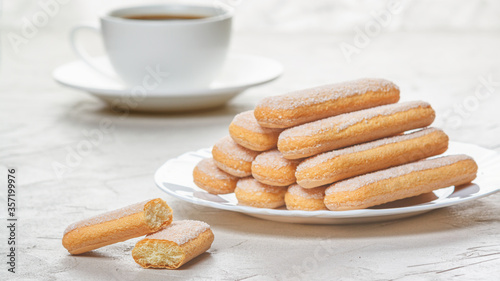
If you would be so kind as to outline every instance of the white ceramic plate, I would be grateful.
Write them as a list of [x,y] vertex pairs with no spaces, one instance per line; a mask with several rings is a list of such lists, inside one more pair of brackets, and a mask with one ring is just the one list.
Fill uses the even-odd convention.
[[212,195],[199,188],[193,183],[192,172],[196,164],[203,158],[211,157],[211,149],[205,149],[186,153],[176,158],[169,160],[155,172],[155,182],[160,189],[177,198],[195,204],[226,210],[244,213],[248,215],[268,220],[293,223],[320,224],[344,224],[383,221],[413,216],[436,209],[466,202],[490,195],[500,190],[500,154],[492,150],[469,144],[454,142],[450,142],[449,148],[445,155],[454,154],[466,154],[472,156],[478,164],[479,170],[476,180],[471,184],[459,187],[450,187],[438,190],[431,193],[407,199],[400,200],[368,209],[344,211],[299,211],[282,209],[264,209],[238,205],[234,194],[220,195]]
[[[216,107],[223,105],[238,94],[249,88],[269,82],[280,76],[283,71],[282,65],[275,60],[259,56],[230,54],[221,73],[211,85],[205,89],[178,91],[152,90],[145,96],[133,96],[131,89],[117,79],[105,76],[93,70],[82,61],[76,61],[61,66],[54,70],[53,77],[60,84],[72,88],[85,91],[99,98],[112,106],[121,107],[134,111],[166,112],[171,111],[189,111]],[[95,63],[108,73],[113,72],[106,57],[95,58]]]

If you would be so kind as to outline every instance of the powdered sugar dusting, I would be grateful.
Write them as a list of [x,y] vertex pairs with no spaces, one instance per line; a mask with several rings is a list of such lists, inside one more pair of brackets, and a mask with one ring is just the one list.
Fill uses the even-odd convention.
[[346,148],[323,153],[312,157],[305,160],[298,165],[297,170],[298,172],[308,169],[313,168],[323,163],[333,159],[339,156],[365,151],[377,148],[386,145],[394,143],[401,142],[418,138],[428,135],[434,132],[441,131],[442,133],[442,130],[436,128],[427,128],[411,133],[403,135],[391,137],[370,142],[353,146]]
[[218,168],[213,159],[214,158],[207,158],[202,160],[198,163],[196,167],[203,173],[208,175],[213,178],[221,180],[230,180],[237,179],[237,177],[231,175],[225,172]]
[[377,91],[387,92],[393,89],[398,89],[398,87],[392,82],[382,79],[368,79],[367,78],[333,84],[330,84],[288,93],[284,95],[269,97],[262,100],[258,105],[258,107],[268,107],[272,109],[295,109],[301,107],[320,104],[329,101],[356,95],[364,94],[368,92],[379,92]]
[[332,184],[326,191],[327,196],[336,192],[353,191],[366,185],[387,179],[394,178],[415,172],[442,167],[466,160],[471,160],[472,158],[466,155],[460,154],[462,155],[454,155],[441,157],[432,159],[428,159],[415,162],[391,168],[372,173],[367,174]]
[[151,200],[147,200],[142,202],[127,206],[123,208],[105,213],[74,223],[68,226],[64,232],[64,234],[68,233],[71,231],[76,229],[99,224],[118,219],[138,213],[144,211],[144,206]]
[[277,129],[265,128],[259,125],[254,115],[254,111],[252,110],[250,111],[243,112],[241,113],[236,115],[233,119],[232,123],[235,125],[251,131],[260,134],[270,134],[270,135],[274,134],[278,134],[283,130],[281,129]]
[[285,167],[291,166],[295,166],[301,161],[297,160],[292,160],[286,159],[282,156],[284,155],[276,149],[275,149],[259,154],[252,163],[252,165],[259,166],[275,170]]
[[282,192],[287,189],[287,187],[273,186],[261,183],[251,177],[247,177],[247,178],[240,179],[237,183],[237,188],[241,190],[243,190],[247,192],[257,193],[261,192],[266,193],[278,193]]
[[304,136],[310,136],[318,134],[325,131],[333,130],[339,132],[353,125],[378,116],[385,116],[421,107],[431,107],[428,103],[421,101],[413,101],[411,102],[399,103],[380,106],[363,110],[357,111],[323,119],[294,127],[286,130],[281,133],[279,139],[290,138]]
[[324,199],[326,186],[318,187],[310,189],[306,189],[297,184],[295,184],[289,187],[287,192],[294,196],[306,198],[304,199]]
[[[219,169],[220,169],[238,178],[239,178],[251,175],[251,171],[247,171],[244,166],[244,168],[238,169],[241,167],[231,167],[214,159],[215,162]],[[240,160],[240,165],[243,164]]]
[[243,147],[237,144],[230,136],[226,136],[217,142],[214,146],[214,148],[216,147],[227,155],[246,162],[252,162],[259,153]]
[[180,246],[198,237],[202,233],[211,228],[207,223],[201,221],[189,220],[181,220],[179,221],[174,221],[168,226],[162,230],[146,236],[145,239],[150,239],[165,240],[174,242]]

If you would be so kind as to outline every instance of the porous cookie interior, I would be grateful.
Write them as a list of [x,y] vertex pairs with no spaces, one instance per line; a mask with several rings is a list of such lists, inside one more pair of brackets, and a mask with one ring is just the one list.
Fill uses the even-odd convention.
[[177,268],[184,258],[184,253],[180,247],[176,244],[172,242],[168,241],[160,240],[145,240],[140,246],[136,246],[133,250],[133,255],[136,261],[144,267],[172,268]]
[[151,229],[158,229],[162,227],[162,225],[169,223],[172,219],[172,209],[162,200],[158,199],[152,201],[145,205],[144,214],[146,222]]

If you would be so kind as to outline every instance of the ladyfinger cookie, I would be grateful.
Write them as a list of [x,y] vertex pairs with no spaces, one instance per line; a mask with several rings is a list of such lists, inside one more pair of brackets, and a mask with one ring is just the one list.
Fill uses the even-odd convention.
[[163,199],[158,199],[149,200],[132,205],[71,224],[65,230],[62,242],[64,247],[72,254],[79,254],[105,246],[148,234],[159,230],[172,222],[172,210]]
[[277,186],[288,186],[296,182],[295,174],[296,168],[300,161],[285,159],[282,154],[282,153],[275,149],[259,154],[252,163],[252,176],[261,183]]
[[193,171],[193,180],[196,185],[202,189],[212,194],[225,194],[234,192],[235,187],[237,182],[239,178],[231,175],[219,169],[212,158],[207,158],[200,161],[195,167]]
[[352,178],[332,184],[326,189],[325,204],[329,210],[342,210],[361,209],[409,197],[412,197],[438,189],[450,186],[456,186],[469,183],[475,179],[478,167],[476,163],[471,157],[464,155],[452,155],[431,159],[423,160]]
[[200,188],[212,194],[225,194],[234,192],[237,183],[239,178],[229,174],[219,169],[215,163],[214,159],[210,158],[205,158],[199,162],[194,168],[193,173],[193,180],[196,185]]
[[298,184],[305,188],[311,188],[331,183],[348,178],[364,174],[415,161],[443,153],[447,150],[449,137],[442,130],[434,128],[426,128],[421,130],[407,134],[391,137],[321,154],[308,158],[299,164],[295,174]]
[[285,130],[280,135],[278,142],[278,149],[288,159],[297,159],[312,156],[324,152],[390,136],[401,133],[405,131],[428,126],[434,121],[435,115],[434,111],[428,103],[420,101],[409,102],[386,105],[331,117],[305,124]]
[[309,189],[305,189],[298,185],[299,184],[294,184],[289,187],[285,195],[285,200],[286,206],[288,210],[303,210],[308,211],[323,210],[327,210],[327,209],[324,203],[325,193],[326,186],[318,187]]
[[267,185],[259,182],[252,177],[248,177],[239,180],[236,187],[235,191],[235,195],[239,203],[243,205],[255,207],[260,208],[277,208],[285,205],[284,197],[288,187],[273,186]]
[[137,263],[144,268],[159,268],[176,269],[196,257],[208,250],[214,240],[214,235],[209,225],[200,221],[183,220],[179,221],[175,221],[171,224],[162,230],[148,235],[137,243],[132,251],[132,256]]
[[251,166],[252,162],[259,153],[243,147],[237,144],[230,136],[226,136],[217,142],[213,147],[212,151],[212,155],[216,165],[222,170],[234,176],[239,177],[245,177],[251,175]]
[[251,150],[258,151],[265,151],[276,147],[279,135],[282,130],[278,129],[265,128],[259,125],[254,115],[254,111],[246,111],[235,116],[229,127],[229,133],[233,140],[240,145]]
[[373,107],[398,102],[399,98],[399,88],[392,82],[382,79],[361,79],[357,80],[328,85],[296,91],[284,95],[269,97],[260,101],[255,109],[254,115],[261,126],[271,128],[287,128],[313,121],[341,114]]

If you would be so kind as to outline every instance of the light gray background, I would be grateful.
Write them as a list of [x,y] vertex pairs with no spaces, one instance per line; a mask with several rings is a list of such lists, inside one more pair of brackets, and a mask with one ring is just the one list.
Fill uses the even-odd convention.
[[[163,162],[182,153],[209,146],[228,133],[226,128],[235,114],[252,108],[262,97],[320,84],[364,77],[382,77],[396,82],[401,88],[402,100],[422,99],[431,103],[438,115],[435,125],[444,128],[452,140],[472,143],[500,151],[500,67],[500,3],[494,1],[403,1],[401,11],[392,15],[389,23],[348,61],[339,47],[342,43],[354,44],[356,27],[363,29],[373,18],[372,13],[379,13],[387,8],[387,1],[373,1],[222,1],[237,8],[231,52],[256,54],[277,59],[285,66],[285,74],[273,83],[249,90],[229,103],[227,107],[211,111],[180,114],[132,114],[125,116],[112,113],[102,102],[87,94],[59,86],[51,79],[51,70],[75,59],[66,40],[70,27],[82,21],[96,22],[96,12],[115,6],[136,3],[140,1],[68,1],[48,22],[16,50],[9,40],[8,33],[21,34],[24,18],[30,19],[41,10],[40,2],[3,0],[0,85],[0,162],[4,174],[6,165],[19,168],[19,259],[17,280],[156,280],[160,278],[206,280],[323,280],[336,278],[344,280],[489,280],[500,275],[500,211],[500,193],[474,202],[435,211],[410,219],[365,225],[327,226],[295,225],[265,221],[239,214],[190,205],[168,196],[154,186],[152,175]],[[216,239],[209,252],[179,270],[144,270],[134,263],[129,253],[137,239],[114,245],[78,257],[70,256],[61,245],[61,237],[66,226],[77,220],[152,197],[163,197],[173,207],[176,219],[197,219],[206,221],[212,226]],[[51,166],[57,162],[62,163],[81,142],[87,140],[86,133],[98,128],[103,119],[111,122],[113,127],[96,146],[59,179]],[[482,79],[493,81],[490,94],[478,97],[475,90],[482,85]],[[88,34],[89,48],[97,55],[100,51],[99,40]],[[6,249],[6,227],[0,226],[0,248],[3,257]],[[5,222],[5,183],[2,182],[0,217]],[[0,280],[12,279],[2,266]]]

